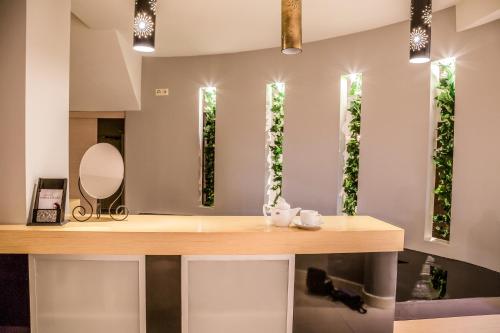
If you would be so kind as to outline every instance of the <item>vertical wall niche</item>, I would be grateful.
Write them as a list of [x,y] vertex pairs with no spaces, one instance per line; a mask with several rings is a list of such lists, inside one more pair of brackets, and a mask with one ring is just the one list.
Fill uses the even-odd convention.
[[450,235],[452,200],[453,161],[454,139],[455,97],[455,59],[450,58],[432,62],[431,67],[431,97],[430,120],[430,145],[431,159],[428,176],[427,207],[425,236],[427,240],[436,240],[449,241]]
[[341,166],[340,170],[341,172],[340,178],[342,186],[338,197],[337,208],[337,213],[345,215],[356,215],[358,198],[357,199],[358,185],[359,161],[360,133],[361,117],[362,95],[362,73],[346,75],[341,77],[340,120],[340,130],[339,147]]
[[201,176],[200,182],[201,202],[203,207],[213,207],[215,202],[215,143],[216,121],[216,87],[202,87],[199,92],[200,139],[201,157]]
[[273,206],[277,203],[278,198],[282,195],[283,146],[284,134],[284,111],[285,87],[285,83],[273,83],[267,85],[266,90],[266,144],[267,166],[266,179],[267,177],[266,188],[267,204]]

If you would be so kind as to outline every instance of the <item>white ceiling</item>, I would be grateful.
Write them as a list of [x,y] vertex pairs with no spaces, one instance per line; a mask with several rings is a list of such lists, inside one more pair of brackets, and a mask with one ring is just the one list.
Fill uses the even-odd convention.
[[[158,0],[156,42],[156,50],[151,56],[186,56],[208,54],[230,53],[275,47],[280,46],[280,10],[281,0]],[[410,0],[303,0],[303,42],[315,41],[371,29],[407,20],[409,13]],[[72,12],[92,29],[117,29],[131,36],[132,30],[134,0],[72,0]],[[437,11],[455,5],[459,0],[433,0],[433,10]]]

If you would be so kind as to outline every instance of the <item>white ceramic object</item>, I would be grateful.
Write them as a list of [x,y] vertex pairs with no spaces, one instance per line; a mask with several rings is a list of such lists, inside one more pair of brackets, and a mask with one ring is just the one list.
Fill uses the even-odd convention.
[[270,214],[272,224],[278,227],[288,227],[301,208],[290,208],[290,206],[283,198],[279,198],[277,204],[273,207],[267,204],[263,205],[263,215],[267,217],[269,210]]
[[299,220],[301,219],[294,220],[294,223],[293,223],[296,227],[300,229],[312,231],[321,229],[321,225],[324,223],[321,221],[316,225],[305,225]]
[[99,143],[89,148],[85,153],[80,164],[79,175],[82,186],[86,193],[97,199],[104,199],[110,197],[119,189],[124,177],[124,164],[123,159],[119,151],[113,146],[107,143]]
[[316,226],[321,224],[321,213],[320,215],[317,211],[311,210],[302,210],[300,213],[300,220],[302,225],[309,226]]

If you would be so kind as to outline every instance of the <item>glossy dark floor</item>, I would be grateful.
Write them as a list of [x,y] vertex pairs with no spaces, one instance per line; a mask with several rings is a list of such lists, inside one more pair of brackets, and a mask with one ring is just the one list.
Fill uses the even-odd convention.
[[[446,273],[446,290],[443,296],[436,298],[451,299],[457,299],[483,297],[500,297],[500,273],[460,261],[445,258],[411,250],[406,250],[398,255],[398,274],[396,300],[398,302],[421,299],[416,292],[415,287],[421,278],[421,274],[427,260],[433,262],[428,265]],[[434,258],[429,260],[429,257]]]
[[500,314],[500,273],[467,263],[410,250],[399,253],[396,301],[396,320],[426,319],[432,318],[479,315]]

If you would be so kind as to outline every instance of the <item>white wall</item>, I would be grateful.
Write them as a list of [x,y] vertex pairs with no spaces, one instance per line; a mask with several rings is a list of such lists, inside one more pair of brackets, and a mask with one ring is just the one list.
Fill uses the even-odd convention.
[[[429,164],[428,137],[430,94],[430,64],[414,65],[408,63],[408,21],[374,30],[304,45],[304,53],[296,57],[285,57],[276,49],[226,55],[178,58],[145,58],[143,66],[142,113],[128,113],[126,125],[127,203],[134,212],[180,213],[184,214],[259,215],[264,202],[265,168],[265,85],[271,81],[280,79],[286,83],[284,170],[284,195],[293,205],[320,210],[324,214],[336,214],[336,198],[340,188],[338,150],[340,75],[352,72],[363,72],[363,98],[359,198],[359,213],[375,216],[406,229],[406,247],[470,262],[500,271],[500,207],[497,203],[500,186],[500,158],[498,152],[500,117],[497,93],[499,89],[500,65],[500,20],[459,34],[455,29],[455,9],[451,8],[434,14],[432,59],[457,56],[457,102],[455,168],[451,238],[450,246],[424,242],[426,175]],[[198,88],[210,84],[217,86],[216,175],[215,209],[199,208]],[[169,97],[154,97],[154,88],[170,88]]]
[[141,98],[140,89],[142,56],[132,49],[132,35],[125,37],[121,31],[110,29],[93,29],[87,26],[77,18],[73,16],[71,22],[71,78],[70,111],[121,111],[140,110]]
[[2,113],[0,136],[2,158],[0,178],[4,188],[0,195],[0,223],[26,223],[34,185],[39,177],[68,178],[68,134],[69,68],[70,0],[26,0],[24,1],[0,1],[0,20],[2,27],[2,54],[0,61],[1,76],[0,81],[0,105]]
[[142,54],[134,50],[131,46],[133,44],[133,40],[132,33],[120,31],[116,31],[116,35],[120,46],[123,59],[126,65],[126,69],[128,72],[130,83],[132,87],[136,103],[136,107],[134,108],[130,107],[130,110],[140,110],[141,106],[141,86],[142,64]]
[[[430,66],[410,66],[408,72],[393,58],[387,57],[387,65],[375,68],[363,77],[364,109],[362,130],[359,212],[370,214],[405,228],[405,247],[461,260],[500,271],[500,245],[496,240],[500,234],[500,207],[495,203],[500,183],[500,156],[495,152],[500,141],[500,111],[495,93],[499,88],[500,65],[497,60],[500,56],[500,21],[461,33],[456,33],[453,11],[448,10],[435,15],[433,26],[433,60],[456,55],[456,109],[453,196],[451,239],[449,246],[424,241],[425,218],[426,172],[429,165],[428,146]],[[392,40],[392,35],[385,34],[387,39]]]
[[39,177],[48,178],[68,178],[69,174],[68,160],[69,148],[69,76],[70,44],[70,0],[27,0],[26,60],[26,197],[27,202],[31,201],[33,186]]
[[456,23],[457,31],[461,31],[476,27],[483,24],[491,22],[500,18],[500,0],[458,0],[456,7],[456,12],[457,18]]

